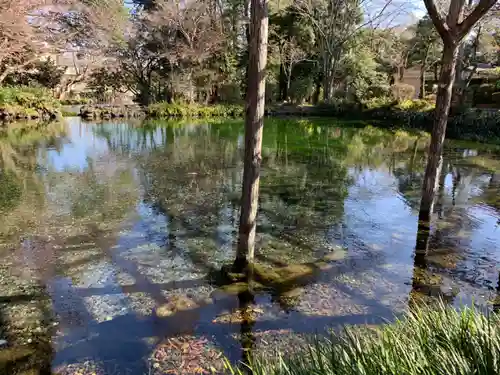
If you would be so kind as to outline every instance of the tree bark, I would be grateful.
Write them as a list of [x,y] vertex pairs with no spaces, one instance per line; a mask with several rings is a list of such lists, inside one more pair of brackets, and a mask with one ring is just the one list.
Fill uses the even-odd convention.
[[251,21],[249,53],[248,78],[246,101],[245,141],[244,166],[239,233],[236,258],[234,264],[234,269],[240,271],[253,261],[254,253],[259,190],[260,168],[262,159],[261,155],[265,100],[265,73],[267,58],[268,24],[267,0],[251,0]]
[[420,99],[424,99],[426,94],[425,91],[425,86],[426,82],[425,79],[426,65],[424,64],[421,65],[420,74],[420,86],[419,97]]
[[399,69],[399,81],[397,82],[402,83],[404,82],[405,69],[406,70],[404,66],[400,66]]
[[321,80],[318,78],[316,78],[315,81],[315,89],[313,94],[312,101],[314,105],[317,105],[319,102],[321,91]]
[[445,43],[443,54],[442,65],[437,94],[435,116],[434,122],[428,154],[428,160],[423,183],[423,191],[419,214],[419,220],[429,221],[433,210],[435,194],[437,187],[442,166],[442,154],[449,112],[451,104],[453,83],[454,83],[459,47],[459,43]]

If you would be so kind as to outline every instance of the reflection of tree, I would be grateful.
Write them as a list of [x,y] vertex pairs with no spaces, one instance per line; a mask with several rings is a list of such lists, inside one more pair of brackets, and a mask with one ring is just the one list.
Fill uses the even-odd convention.
[[0,221],[0,231],[4,236],[31,227],[35,227],[42,216],[44,205],[44,187],[37,170],[38,164],[38,157],[43,154],[44,147],[52,147],[58,150],[64,140],[64,126],[60,123],[52,123],[48,124],[37,124],[30,127],[23,124],[18,125],[14,124],[0,132],[0,184],[1,188],[0,201],[1,216]]
[[[440,286],[442,278],[447,275],[452,275],[454,279],[477,286],[484,287],[484,281],[475,279],[468,267],[463,265],[470,250],[470,236],[476,224],[466,211],[470,204],[478,200],[494,207],[494,202],[498,196],[498,190],[491,193],[491,183],[485,181],[483,177],[489,174],[479,164],[470,161],[470,150],[455,149],[451,153],[444,155],[443,170],[441,174],[434,213],[430,221],[421,221],[418,226],[412,287],[412,297],[418,292],[425,295],[439,296],[452,301],[454,296],[444,295]],[[445,180],[448,175],[452,179],[449,193],[445,188]],[[477,158],[477,152],[473,152],[473,158]],[[493,201],[487,200],[493,196]]]

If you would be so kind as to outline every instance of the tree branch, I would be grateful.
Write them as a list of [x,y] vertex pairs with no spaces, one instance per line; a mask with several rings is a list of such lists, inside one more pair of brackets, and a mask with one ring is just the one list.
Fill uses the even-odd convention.
[[449,28],[439,13],[434,0],[424,0],[425,5],[429,15],[437,31],[441,37],[443,41],[451,42],[451,36]]
[[[468,33],[472,28],[497,2],[497,0],[480,0],[479,4],[475,8],[471,14],[465,18],[462,22],[457,25],[458,30],[459,40],[462,40]],[[433,0],[425,0],[426,3]]]

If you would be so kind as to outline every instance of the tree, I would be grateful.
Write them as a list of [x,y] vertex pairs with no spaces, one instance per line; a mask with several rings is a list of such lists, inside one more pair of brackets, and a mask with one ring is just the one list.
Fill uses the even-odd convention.
[[65,75],[56,89],[56,94],[61,100],[70,93],[75,85],[88,81],[92,72],[103,66],[106,60],[104,53],[112,44],[122,40],[126,17],[126,13],[121,0],[106,0],[102,1],[92,0],[67,0],[53,19],[58,35],[64,36],[64,42],[54,50],[71,62],[65,65]]
[[243,270],[248,263],[253,261],[254,253],[259,190],[260,169],[262,158],[261,154],[264,119],[265,93],[265,72],[267,60],[268,26],[267,0],[251,0],[251,12],[248,79],[246,99],[245,140],[244,168],[242,190],[239,232],[236,258],[234,264],[235,270]]
[[12,73],[19,72],[39,59],[40,55],[49,51],[48,42],[55,43],[55,39],[49,27],[52,18],[52,12],[47,11],[51,8],[51,3],[40,0],[0,0],[0,84]]
[[410,64],[416,64],[420,65],[420,85],[419,98],[424,99],[426,92],[425,93],[426,84],[425,77],[426,73],[431,66],[438,63],[441,52],[441,45],[439,37],[434,27],[432,22],[428,16],[424,16],[417,24],[415,30],[415,36],[411,42],[413,47],[409,57]]
[[498,27],[498,13],[496,9],[492,9],[475,25],[464,42],[460,50],[453,95],[452,103],[454,110],[461,110],[464,106],[468,88],[477,70],[479,63],[496,63],[499,49],[494,37]]
[[[376,28],[383,22],[389,22],[389,18],[401,10],[391,0],[383,1],[381,8],[368,0],[297,0],[294,6],[304,21],[309,23],[314,31],[322,77],[325,101],[331,101],[338,82],[337,71],[340,62],[344,54],[349,51],[349,45],[361,32],[365,28]],[[373,14],[363,11],[371,7]]]
[[317,46],[320,57],[320,63],[322,67],[322,72],[324,95],[324,100],[329,102],[332,98],[338,64],[344,52],[344,48],[346,44],[359,30],[363,24],[362,20],[363,16],[360,1],[356,0],[299,0],[296,5],[298,13],[312,25],[317,39]]
[[62,77],[64,73],[64,69],[56,65],[53,59],[49,58],[41,61],[37,61],[25,66],[25,68],[17,72],[9,74],[5,79],[4,83],[11,85],[31,86],[36,85],[52,89],[56,88],[61,82]]
[[442,65],[438,86],[435,115],[428,155],[428,160],[423,183],[423,191],[419,215],[419,219],[423,221],[429,221],[433,209],[435,193],[436,192],[442,165],[442,154],[448,117],[451,104],[453,84],[455,80],[456,68],[460,47],[463,40],[477,22],[489,11],[498,0],[481,0],[465,18],[465,0],[451,0],[445,19],[437,7],[436,0],[423,0],[432,21],[443,42]]

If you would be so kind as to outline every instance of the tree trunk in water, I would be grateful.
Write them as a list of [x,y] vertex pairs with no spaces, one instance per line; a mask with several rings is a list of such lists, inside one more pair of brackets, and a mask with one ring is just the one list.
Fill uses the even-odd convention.
[[439,81],[437,94],[435,116],[428,154],[428,158],[423,185],[422,197],[419,214],[419,220],[424,221],[429,221],[433,208],[435,194],[442,166],[442,154],[449,112],[451,104],[453,83],[454,83],[459,47],[458,43],[447,43],[444,47],[441,72]]
[[248,80],[246,99],[245,140],[244,169],[243,177],[239,234],[236,258],[234,264],[234,269],[239,271],[244,269],[248,263],[253,261],[254,253],[257,209],[258,203],[262,140],[265,100],[265,73],[267,57],[268,23],[267,0],[251,0],[251,21],[249,53]]

